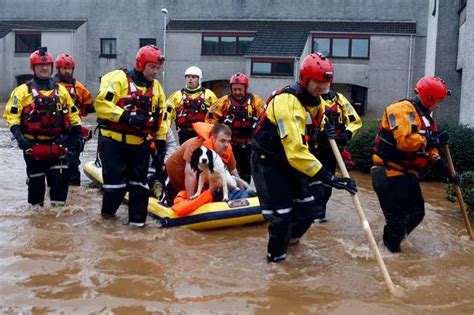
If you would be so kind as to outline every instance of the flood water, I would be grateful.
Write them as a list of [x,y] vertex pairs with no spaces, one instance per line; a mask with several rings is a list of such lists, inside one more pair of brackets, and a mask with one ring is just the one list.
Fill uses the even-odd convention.
[[[268,264],[266,260],[267,226],[263,224],[209,231],[194,231],[184,227],[163,229],[149,217],[146,229],[137,229],[121,224],[127,217],[126,207],[120,207],[118,220],[104,221],[100,218],[101,194],[84,175],[82,187],[71,187],[67,207],[31,209],[26,203],[25,165],[20,151],[11,139],[3,119],[0,124],[0,309],[3,313],[114,313],[118,314],[169,313],[284,314],[474,314],[474,259],[474,241],[469,241],[457,205],[444,200],[444,186],[435,182],[424,185],[428,213],[423,222],[402,246],[403,254],[391,254],[383,246],[379,247],[393,282],[402,288],[403,295],[395,298],[388,293],[381,273],[366,239],[358,216],[347,193],[336,191],[328,206],[328,224],[313,226],[298,246],[290,248],[288,261],[278,264]],[[383,217],[367,174],[353,174],[359,186],[359,197],[377,242],[381,245]],[[87,144],[82,161],[94,160],[97,141],[93,139]]]

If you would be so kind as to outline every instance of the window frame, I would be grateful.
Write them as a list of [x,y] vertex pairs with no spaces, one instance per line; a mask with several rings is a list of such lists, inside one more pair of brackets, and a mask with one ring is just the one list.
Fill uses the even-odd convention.
[[[232,32],[226,33],[219,32],[221,33],[201,33],[201,55],[204,56],[243,56],[247,52],[240,52],[240,42],[239,37],[253,37],[252,42],[255,37],[255,33],[244,33],[240,32],[236,33]],[[222,37],[236,37],[235,46],[235,51],[232,53],[222,53]],[[204,51],[204,47],[205,37],[218,37],[217,46],[217,53],[209,53]]]
[[[40,46],[41,48],[42,36],[42,32],[34,31],[15,31],[15,53],[20,53],[18,54],[27,53],[31,53],[38,49]],[[18,50],[17,40],[17,36],[19,35],[32,35],[39,36],[39,45],[36,46],[38,47],[29,47],[32,45],[31,40],[29,40],[27,46],[28,46],[26,50]]]
[[[294,75],[295,64],[295,60],[291,58],[252,58],[251,61],[251,76],[255,76],[278,77],[293,77]],[[254,64],[256,63],[270,63],[270,73],[259,73],[254,71]],[[291,73],[286,74],[284,73],[279,73],[275,71],[276,65],[279,64],[290,64],[291,66]]]
[[[156,46],[157,42],[157,39],[155,38],[139,38],[139,48],[141,48],[147,45],[152,45]],[[153,41],[153,43],[150,43],[142,44],[142,41]]]
[[[117,39],[115,38],[100,38],[100,54],[99,56],[100,58],[113,59],[117,58]],[[103,42],[105,41],[114,41],[115,43],[115,54],[104,54],[102,48],[103,50]]]
[[[339,34],[313,33],[311,41],[311,50],[313,53],[315,52],[314,47],[314,39],[329,39],[329,54],[326,56],[332,59],[353,59],[366,60],[370,59],[370,34]],[[333,47],[334,39],[345,39],[349,40],[348,51],[348,56],[333,56]],[[357,39],[367,40],[367,57],[356,57],[352,55],[353,40],[359,40]]]

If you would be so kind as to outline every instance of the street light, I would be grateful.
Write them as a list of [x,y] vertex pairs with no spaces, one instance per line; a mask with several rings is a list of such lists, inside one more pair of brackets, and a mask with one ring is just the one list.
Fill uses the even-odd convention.
[[[166,23],[168,10],[166,8],[162,8],[161,11],[161,13],[163,13],[164,20],[163,25],[163,54],[165,57],[165,61],[167,57],[166,54]],[[163,66],[162,79],[163,77],[163,89],[165,92],[166,94],[165,83],[165,66]]]

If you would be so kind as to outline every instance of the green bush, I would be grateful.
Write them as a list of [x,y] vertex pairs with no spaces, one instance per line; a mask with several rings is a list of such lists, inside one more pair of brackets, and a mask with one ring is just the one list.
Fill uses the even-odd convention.
[[347,150],[351,152],[353,158],[356,163],[356,169],[363,172],[369,172],[372,165],[372,149],[378,130],[378,121],[370,120],[368,121],[363,121],[363,125],[361,129],[356,134],[353,139],[351,139],[346,147]]
[[[468,206],[471,209],[473,209],[474,203],[474,171],[469,171],[462,173],[460,185],[463,196],[464,201]],[[453,185],[449,185],[448,188],[448,199],[452,201],[456,201],[456,197]]]
[[[474,158],[474,129],[466,126],[453,124],[444,124],[439,126],[439,130],[444,130],[448,131],[450,139],[449,147],[456,170],[460,173],[468,171],[474,171],[473,156]],[[356,163],[356,169],[363,172],[369,172],[372,165],[371,152],[378,129],[378,121],[371,120],[367,121],[363,121],[363,126],[348,144],[347,149],[351,152]],[[437,175],[429,168],[420,173],[421,180],[437,180]],[[443,155],[442,151],[441,156]]]

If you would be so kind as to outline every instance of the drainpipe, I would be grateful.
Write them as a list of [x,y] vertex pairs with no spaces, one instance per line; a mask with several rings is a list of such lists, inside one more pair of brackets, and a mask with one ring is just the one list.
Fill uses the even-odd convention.
[[414,42],[413,44],[414,39],[413,35],[410,35],[409,56],[407,82],[406,98],[409,98],[410,96],[411,87],[412,71],[412,61],[413,57],[412,56],[413,52],[413,48]]

